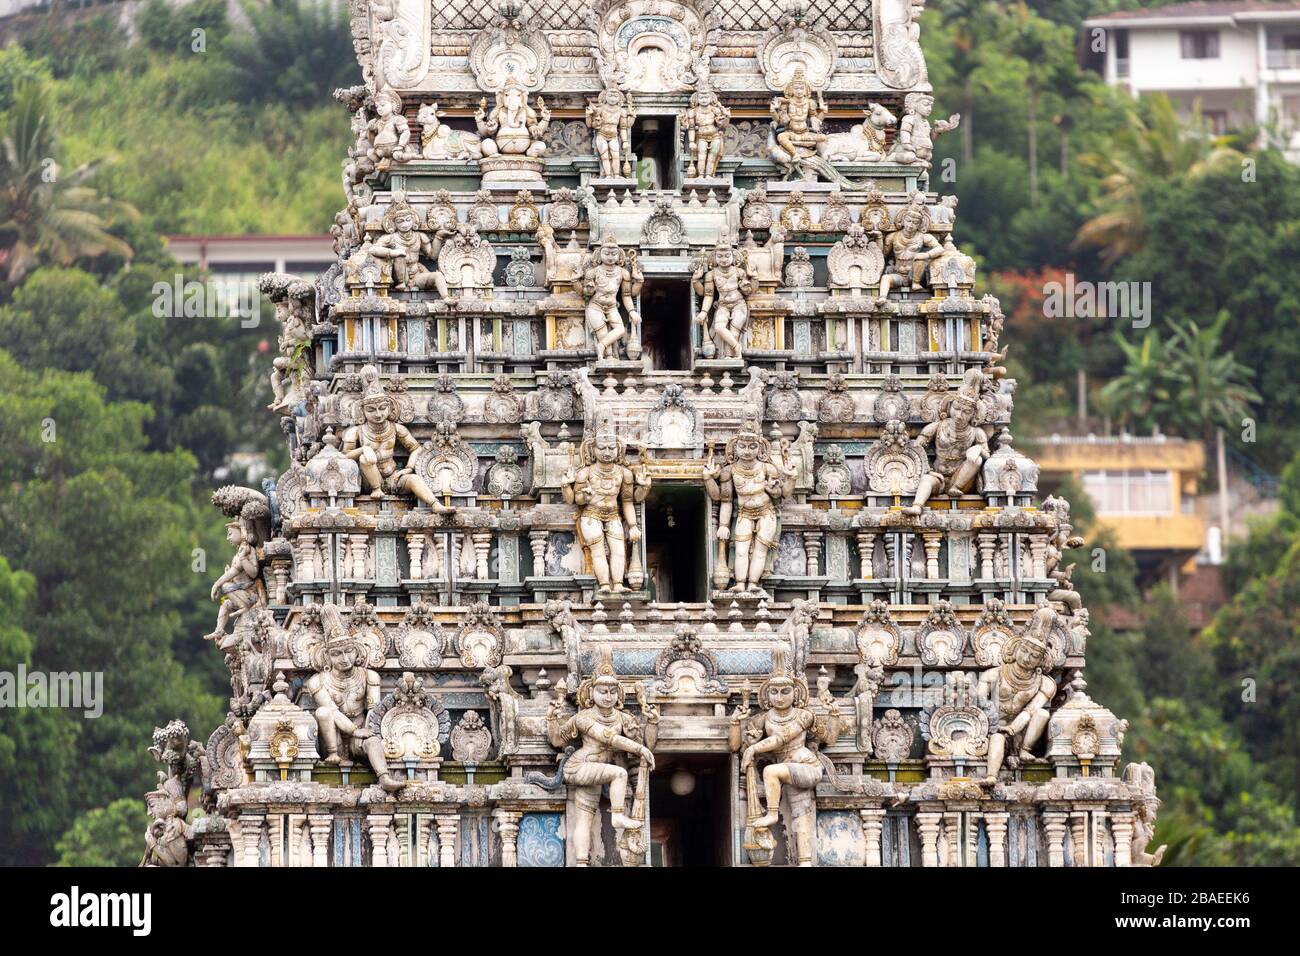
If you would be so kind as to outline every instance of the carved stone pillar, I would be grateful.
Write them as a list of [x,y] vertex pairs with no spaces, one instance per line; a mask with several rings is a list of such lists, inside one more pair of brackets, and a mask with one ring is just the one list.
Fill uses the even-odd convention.
[[389,838],[393,818],[391,814],[372,813],[366,818],[371,844],[371,863],[373,867],[390,867],[397,864],[389,858]]
[[864,579],[871,579],[874,575],[874,549],[877,536],[875,532],[861,531],[857,533],[857,543],[860,566],[860,577]]
[[1131,811],[1118,813],[1112,812],[1110,819],[1110,828],[1114,844],[1114,863],[1116,867],[1128,867],[1132,865],[1132,843],[1134,831],[1134,817]]
[[422,580],[424,576],[423,555],[426,544],[427,537],[424,533],[416,532],[408,532],[407,539],[407,545],[409,560],[409,577],[413,580]]
[[196,866],[203,867],[222,867],[226,866],[229,852],[231,848],[230,844],[223,839],[203,843],[196,855]]
[[1085,867],[1089,865],[1088,811],[1075,811],[1070,814],[1071,846],[1072,865],[1076,867]]
[[416,847],[417,859],[413,865],[420,866],[428,866],[430,862],[432,822],[428,816],[421,814],[416,817]]
[[532,568],[532,575],[536,577],[545,577],[545,554],[549,538],[549,532],[543,529],[530,531],[528,536],[533,559]]
[[900,560],[901,577],[905,579],[911,576],[910,571],[913,549],[915,542],[915,536],[910,533],[904,533],[900,535],[900,541],[902,554]]
[[915,821],[922,844],[922,867],[939,867],[938,842],[943,814],[938,812],[921,812],[916,814]]
[[930,581],[940,578],[939,567],[939,554],[943,539],[943,532],[926,532],[923,536],[923,540],[926,562],[926,576]]
[[900,577],[904,575],[897,559],[898,554],[898,550],[899,535],[895,533],[890,533],[885,535],[884,543],[888,567],[888,573],[890,577]]
[[439,533],[434,536],[434,541],[437,554],[437,566],[436,577],[443,582],[449,579],[448,569],[449,565],[449,534]]
[[310,829],[312,842],[312,866],[316,868],[328,868],[328,861],[329,841],[332,830],[332,817],[328,814],[314,814],[308,814],[308,824]]
[[1047,578],[1046,561],[1046,555],[1047,541],[1045,536],[1036,534],[1029,537],[1029,546],[1032,567],[1031,576],[1037,579]]
[[273,603],[280,604],[287,604],[287,589],[289,581],[292,561],[288,560],[274,560],[272,564],[272,570],[275,586]]
[[414,861],[410,859],[410,852],[411,816],[407,813],[400,813],[395,816],[395,826],[398,850],[397,857],[397,866],[414,866]]
[[1048,846],[1048,861],[1050,867],[1063,867],[1065,863],[1064,847],[1065,835],[1068,822],[1068,813],[1061,811],[1048,810],[1042,813],[1043,823],[1047,838]]
[[367,576],[366,571],[366,561],[368,549],[369,537],[366,533],[348,535],[351,543],[350,552],[351,565],[349,577],[353,580],[365,580]]
[[522,812],[499,809],[495,809],[493,813],[501,840],[501,865],[505,867],[514,868],[518,866],[517,853],[517,838]]
[[317,578],[316,547],[317,535],[313,533],[302,533],[296,537],[298,565],[298,581],[313,581]]
[[806,561],[806,572],[809,577],[816,577],[820,575],[820,557],[823,545],[824,532],[815,531],[804,531],[803,538]]
[[490,576],[489,558],[492,540],[492,531],[477,531],[472,534],[472,538],[475,555],[476,580],[488,580]]
[[439,866],[446,868],[455,866],[455,842],[459,829],[459,816],[455,814],[440,814],[435,816],[439,847]]
[[262,815],[252,814],[241,814],[239,831],[240,847],[237,856],[243,866],[255,868],[260,866],[260,842],[265,819]]
[[1007,866],[1006,847],[1006,840],[1009,822],[1009,813],[1004,811],[985,811],[983,815],[988,841],[989,867],[1000,868]]
[[983,532],[978,535],[978,547],[980,559],[980,577],[987,580],[996,577],[995,564],[994,558],[997,544],[998,535],[994,533]]
[[883,808],[866,808],[858,810],[862,820],[865,844],[865,867],[879,867],[883,865],[882,854],[882,830],[883,822],[886,812]]

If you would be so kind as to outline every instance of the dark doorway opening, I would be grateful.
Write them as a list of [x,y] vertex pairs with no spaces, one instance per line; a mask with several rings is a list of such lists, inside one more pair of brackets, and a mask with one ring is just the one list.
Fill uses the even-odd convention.
[[692,304],[690,282],[684,278],[647,278],[641,294],[642,346],[654,369],[676,371],[690,370],[692,363]]
[[645,116],[635,120],[631,133],[631,147],[637,159],[636,175],[639,190],[672,190],[677,188],[675,144],[676,140],[675,119],[670,116]]
[[732,864],[730,757],[723,755],[666,755],[656,755],[657,767],[651,777],[650,792],[651,838],[651,865],[656,866],[677,866],[724,867]]
[[699,486],[656,482],[645,505],[645,530],[647,575],[652,599],[661,603],[700,602],[707,600],[706,533],[705,495]]

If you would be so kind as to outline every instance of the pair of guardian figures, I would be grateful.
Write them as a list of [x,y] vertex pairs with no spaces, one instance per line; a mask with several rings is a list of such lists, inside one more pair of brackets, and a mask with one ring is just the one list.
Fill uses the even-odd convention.
[[[763,437],[753,418],[726,445],[724,462],[716,463],[711,450],[702,472],[705,491],[719,506],[717,537],[719,549],[716,582],[721,588],[734,579],[733,592],[759,596],[769,556],[779,540],[779,509],[781,501],[792,495],[798,471],[784,446],[774,455],[770,441]],[[637,506],[647,498],[652,483],[646,463],[629,466],[624,443],[619,440],[609,424],[603,424],[594,438],[582,442],[580,466],[571,466],[561,479],[564,500],[578,508],[576,523],[577,539],[588,555],[599,590],[616,594],[639,588],[644,580],[638,546],[642,534],[637,519]],[[731,540],[733,561],[728,562],[727,544]],[[627,551],[629,542],[632,546],[630,569]]]

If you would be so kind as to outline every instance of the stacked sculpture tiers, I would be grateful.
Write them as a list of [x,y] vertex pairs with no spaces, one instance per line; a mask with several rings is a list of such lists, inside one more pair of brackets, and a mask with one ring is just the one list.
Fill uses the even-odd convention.
[[[548,0],[544,20],[511,2],[356,2],[351,26],[365,84],[336,93],[355,117],[335,228],[337,264],[313,283],[277,273],[262,279],[282,329],[271,381],[294,463],[266,488],[218,490],[235,554],[212,590],[221,607],[212,640],[231,670],[230,715],[202,748],[178,720],[159,730],[146,864],[255,866],[632,866],[657,862],[845,866],[1146,866],[1157,801],[1150,767],[1120,764],[1125,723],[1085,693],[1088,622],[1064,552],[1079,546],[1063,499],[1037,499],[1037,465],[1014,448],[998,300],[975,296],[975,262],[955,245],[956,200],[930,192],[933,139],[960,121],[937,121],[918,38],[919,0],[842,0],[759,5],[748,0]],[[682,806],[712,829],[686,842]]]

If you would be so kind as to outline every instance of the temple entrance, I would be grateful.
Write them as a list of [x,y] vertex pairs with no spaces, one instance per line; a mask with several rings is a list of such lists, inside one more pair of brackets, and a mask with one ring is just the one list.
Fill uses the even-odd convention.
[[631,148],[636,157],[636,177],[639,190],[676,190],[675,119],[670,116],[645,116],[636,119],[631,130]]
[[730,757],[726,755],[686,755],[656,754],[657,768],[651,777],[650,790],[651,836],[651,865],[656,866],[730,866],[732,850],[730,803]]
[[702,602],[707,599],[706,530],[705,498],[701,488],[691,485],[658,482],[653,485],[645,505],[646,572],[652,599],[663,604],[681,602]]
[[692,363],[692,300],[689,280],[684,278],[662,278],[648,277],[642,290],[640,308],[642,319],[642,345],[644,353],[649,357],[652,369],[678,371],[690,370]]

